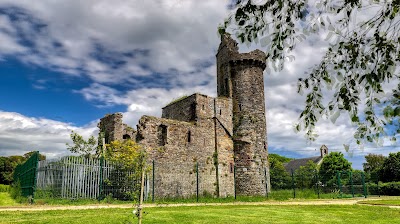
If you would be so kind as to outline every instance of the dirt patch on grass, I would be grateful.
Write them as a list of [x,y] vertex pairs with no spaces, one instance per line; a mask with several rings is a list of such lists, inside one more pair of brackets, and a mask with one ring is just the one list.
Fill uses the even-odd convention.
[[[198,206],[221,206],[244,205],[353,205],[366,200],[380,200],[376,198],[358,198],[356,199],[348,199],[316,200],[301,200],[279,201],[250,202],[242,202],[220,203],[192,203],[170,204],[145,204],[142,206],[146,208],[153,207],[180,207],[185,206],[189,207]],[[96,209],[119,208],[134,208],[134,204],[111,204],[109,205],[81,205],[77,206],[71,205],[62,206],[52,205],[32,205],[12,207],[0,207],[0,211],[34,211],[57,210],[73,210]]]

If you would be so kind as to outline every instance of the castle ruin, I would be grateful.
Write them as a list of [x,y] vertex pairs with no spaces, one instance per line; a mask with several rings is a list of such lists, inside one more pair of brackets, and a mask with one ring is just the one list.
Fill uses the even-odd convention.
[[228,33],[222,36],[217,55],[217,94],[216,98],[197,93],[177,100],[162,108],[162,117],[142,116],[135,130],[122,123],[122,114],[118,113],[104,116],[97,126],[105,133],[106,143],[115,140],[132,139],[149,149],[149,159],[155,161],[155,197],[188,197],[196,194],[196,184],[192,181],[195,174],[194,169],[194,164],[198,164],[198,169],[201,177],[200,182],[200,191],[222,197],[231,196],[235,194],[242,195],[265,195],[270,189],[269,171],[267,146],[263,72],[266,66],[266,56],[260,49],[247,53],[239,53],[237,44]]

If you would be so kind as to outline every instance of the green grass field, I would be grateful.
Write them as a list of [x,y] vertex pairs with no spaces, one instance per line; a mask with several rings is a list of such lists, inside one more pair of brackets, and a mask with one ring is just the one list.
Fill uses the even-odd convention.
[[[400,209],[394,209],[378,206],[348,205],[327,205],[321,206],[309,205],[305,206],[291,205],[270,205],[264,206],[238,205],[234,206],[230,205],[222,206],[177,207],[146,208],[143,224],[160,223],[177,223],[181,224],[186,223],[200,224],[205,223],[231,224],[266,223],[314,223],[316,224],[325,223],[400,223]],[[136,223],[137,220],[133,220],[132,209],[98,209],[96,210],[69,210],[47,211],[24,211],[0,212],[0,223],[88,223],[94,224],[101,223]]]
[[8,192],[0,192],[0,206],[15,206],[20,204],[18,203],[12,198],[10,196]]

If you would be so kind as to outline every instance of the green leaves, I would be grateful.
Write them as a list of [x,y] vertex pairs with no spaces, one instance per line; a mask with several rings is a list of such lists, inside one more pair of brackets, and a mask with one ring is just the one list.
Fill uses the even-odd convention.
[[92,136],[87,140],[85,140],[82,136],[77,133],[73,131],[72,130],[70,136],[73,143],[72,145],[71,145],[67,143],[66,145],[68,150],[73,153],[77,153],[85,156],[86,157],[99,156],[96,137]]
[[338,170],[339,171],[352,171],[351,164],[348,160],[344,158],[344,155],[340,152],[332,152],[325,156],[324,158],[320,168],[319,173],[323,180],[328,180],[335,176]]
[[[331,41],[329,49],[321,61],[309,71],[308,76],[298,82],[298,94],[306,93],[305,106],[299,117],[299,125],[295,127],[306,132],[310,140],[315,139],[314,128],[319,119],[325,115],[335,122],[340,112],[348,112],[351,122],[358,126],[354,136],[360,145],[363,140],[377,142],[383,137],[388,134],[385,127],[388,123],[393,126],[396,132],[400,129],[399,121],[400,111],[400,99],[392,94],[391,100],[383,99],[383,84],[398,81],[398,67],[400,62],[399,7],[398,1],[372,1],[368,3],[360,0],[348,0],[344,1],[326,0],[316,2],[317,11],[304,0],[297,1],[269,0],[265,1],[261,4],[250,1],[239,0],[236,4],[235,23],[231,23],[226,19],[224,27],[232,29],[241,42],[246,43],[255,42],[260,36],[263,41],[263,46],[268,56],[267,62],[269,66],[277,71],[284,69],[285,59],[290,58],[291,51],[301,42],[321,31],[329,31],[326,40]],[[333,89],[333,96],[328,99],[322,100],[326,95],[325,89]],[[374,7],[374,13],[358,16],[359,11],[367,11]]]

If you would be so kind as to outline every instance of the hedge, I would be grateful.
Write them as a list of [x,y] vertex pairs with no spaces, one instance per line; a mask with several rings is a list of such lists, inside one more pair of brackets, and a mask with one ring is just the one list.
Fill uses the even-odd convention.
[[383,195],[396,196],[400,196],[400,182],[389,182],[385,183],[379,182],[379,184],[373,183],[368,183],[367,188],[368,186],[368,194],[371,195]]

